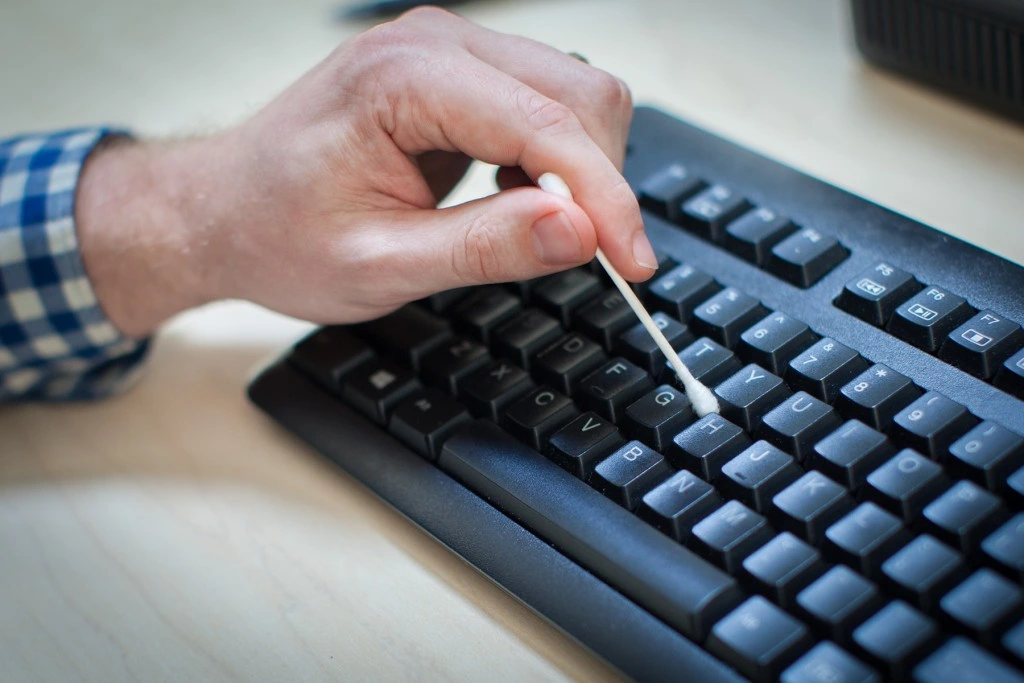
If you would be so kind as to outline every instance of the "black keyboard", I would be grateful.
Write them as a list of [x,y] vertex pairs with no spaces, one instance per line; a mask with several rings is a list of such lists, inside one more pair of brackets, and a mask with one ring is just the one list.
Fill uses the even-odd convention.
[[444,292],[367,323],[318,329],[255,379],[249,393],[257,405],[513,594],[625,674],[641,680],[853,682],[880,681],[1024,681],[1024,268],[787,168],[650,108],[635,114],[625,172],[642,205],[661,269],[637,290],[686,364],[719,398],[722,413],[698,418],[652,342],[596,264],[532,281]]

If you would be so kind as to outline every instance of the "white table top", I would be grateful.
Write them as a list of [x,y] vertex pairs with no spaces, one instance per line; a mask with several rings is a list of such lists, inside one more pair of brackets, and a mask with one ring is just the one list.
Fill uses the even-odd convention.
[[[251,368],[295,339],[310,326],[232,301],[182,315],[158,336],[144,381],[126,396],[95,405],[2,407],[0,411],[0,656],[4,680],[412,680],[611,679],[613,672],[253,409],[242,394]],[[853,50],[843,2],[819,0],[634,0],[558,0],[523,2],[493,0],[465,5],[462,13],[495,29],[524,34],[582,54],[628,81],[638,102],[653,103],[754,149],[1021,263],[1024,257],[1024,129],[864,66]],[[335,4],[325,0],[93,0],[35,0],[0,7],[0,134],[104,121],[121,122],[146,135],[192,135],[242,119],[358,28],[330,21]],[[488,190],[479,172],[459,192],[465,198]]]

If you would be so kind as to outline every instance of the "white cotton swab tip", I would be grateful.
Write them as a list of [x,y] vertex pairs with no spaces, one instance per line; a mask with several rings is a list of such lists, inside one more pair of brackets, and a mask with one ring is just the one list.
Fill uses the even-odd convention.
[[[630,287],[610,262],[599,247],[596,256],[634,313],[660,349],[679,378],[697,416],[702,417],[711,413],[718,413],[720,409],[718,401],[712,391],[697,380],[684,364]],[[563,179],[555,173],[544,173],[537,180],[538,186],[545,191],[561,196],[569,200],[573,199],[571,191]]]

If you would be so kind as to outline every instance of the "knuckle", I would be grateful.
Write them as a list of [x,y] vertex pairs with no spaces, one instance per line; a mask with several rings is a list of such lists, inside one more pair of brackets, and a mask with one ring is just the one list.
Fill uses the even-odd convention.
[[502,263],[500,241],[494,233],[493,226],[485,215],[481,214],[473,218],[468,226],[463,239],[456,244],[453,256],[453,270],[460,280],[467,283],[474,283],[480,281],[497,281],[502,271]]
[[438,22],[449,22],[458,16],[449,11],[435,6],[423,6],[414,8],[403,13],[394,21],[398,22],[413,23],[434,24]]
[[422,40],[420,33],[407,23],[402,23],[399,19],[390,22],[384,23],[370,29],[363,33],[358,40],[362,43],[362,47],[372,49],[376,51],[400,49],[419,44]]
[[557,101],[536,93],[532,93],[527,97],[524,107],[528,126],[533,130],[539,132],[567,131],[578,128],[580,124],[574,112],[567,106]]

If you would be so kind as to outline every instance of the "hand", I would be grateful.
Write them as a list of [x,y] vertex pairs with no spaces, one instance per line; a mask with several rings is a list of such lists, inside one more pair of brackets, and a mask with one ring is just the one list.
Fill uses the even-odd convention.
[[[76,211],[83,257],[103,307],[125,334],[143,336],[175,312],[219,298],[243,298],[296,317],[323,323],[351,322],[379,316],[409,301],[446,288],[536,277],[592,260],[598,243],[626,279],[645,280],[656,266],[634,196],[620,173],[633,105],[623,82],[552,48],[525,39],[492,32],[442,10],[420,8],[344,43],[246,123],[210,138],[169,143],[114,143],[92,155],[82,178]],[[435,208],[466,170],[471,158],[499,165],[499,194],[451,208]],[[575,203],[523,184],[549,171],[560,174],[573,190]]]

